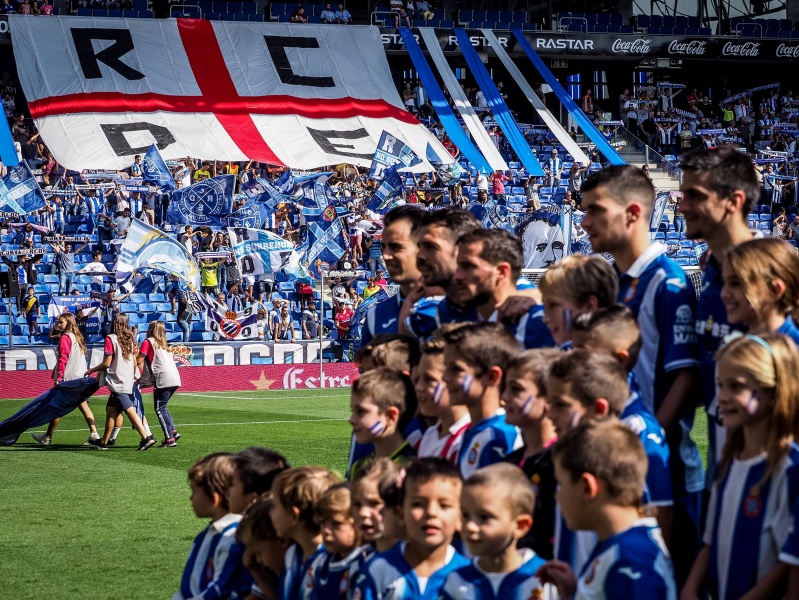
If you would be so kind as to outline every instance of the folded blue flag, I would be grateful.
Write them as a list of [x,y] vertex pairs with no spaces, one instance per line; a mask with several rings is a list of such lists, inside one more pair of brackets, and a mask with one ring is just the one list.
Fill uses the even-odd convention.
[[142,170],[144,181],[154,182],[162,190],[176,190],[176,185],[174,179],[166,164],[158,151],[156,144],[152,144],[142,160]]

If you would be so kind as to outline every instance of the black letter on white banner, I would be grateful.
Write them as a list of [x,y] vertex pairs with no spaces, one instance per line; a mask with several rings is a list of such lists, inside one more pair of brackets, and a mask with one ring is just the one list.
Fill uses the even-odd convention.
[[335,154],[370,160],[373,158],[373,154],[358,154],[353,152],[349,152],[341,149],[354,149],[354,145],[331,142],[334,139],[360,139],[369,137],[368,132],[363,128],[351,131],[317,130],[308,127],[307,129],[321,149],[330,154]]
[[[103,78],[98,62],[103,63],[129,80],[136,80],[144,78],[144,74],[122,62],[120,58],[134,49],[131,32],[125,29],[73,28],[71,30],[73,41],[85,79],[94,79]],[[92,40],[111,40],[115,43],[100,52],[95,52]]]
[[317,87],[335,87],[335,83],[332,77],[320,77],[299,75],[294,73],[285,48],[319,48],[318,40],[312,37],[306,38],[275,36],[264,36],[266,44],[280,79],[284,84]]
[[125,137],[126,133],[137,131],[149,131],[155,139],[158,148],[162,149],[176,142],[175,138],[168,129],[154,124],[144,122],[113,124],[101,124],[101,127],[115,153],[119,156],[126,156],[146,153],[150,145],[136,148],[132,148]]

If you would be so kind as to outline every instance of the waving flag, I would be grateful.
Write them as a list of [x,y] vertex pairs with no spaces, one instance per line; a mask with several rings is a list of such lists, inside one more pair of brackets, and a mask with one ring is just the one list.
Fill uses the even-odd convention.
[[369,297],[359,304],[351,319],[351,326],[360,326],[366,315],[366,311],[373,306],[396,295],[396,291],[389,291],[385,288],[381,288],[379,291]]
[[233,252],[242,275],[248,276],[274,273],[291,264],[299,264],[299,257],[292,243],[271,232],[257,229],[232,227],[228,229]]
[[262,228],[269,218],[271,212],[265,204],[254,201],[249,201],[237,211],[221,218],[221,222],[224,227],[240,227],[258,229]]
[[344,234],[344,229],[340,218],[338,218],[335,206],[331,204],[325,210],[320,219],[309,222],[308,231],[307,248],[304,259],[316,272],[322,263],[333,264],[341,258],[348,247],[348,241]]
[[384,130],[381,136],[373,157],[369,173],[369,179],[382,179],[384,170],[393,165],[399,165],[398,168],[409,167],[422,163],[422,161],[412,149],[406,144]]
[[266,209],[268,213],[273,212],[279,204],[293,201],[288,196],[283,194],[270,182],[261,178],[252,179],[242,184],[241,189],[244,194]]
[[142,169],[144,181],[156,183],[161,190],[172,190],[176,189],[175,181],[172,175],[160,154],[157,148],[156,144],[152,144],[142,160]]
[[230,214],[232,210],[233,196],[235,185],[235,175],[223,175],[200,181],[186,188],[182,188],[173,193],[167,216],[169,223],[176,225],[188,224],[197,226],[221,224],[221,216]]
[[257,311],[254,304],[241,312],[229,311],[226,306],[220,304],[215,300],[208,298],[201,294],[200,298],[205,308],[206,318],[205,328],[227,340],[239,340],[257,337]]
[[231,22],[190,19],[120,19],[99,21],[91,17],[52,17],[47,19],[15,18],[8,22],[22,87],[35,123],[59,164],[71,169],[94,168],[123,169],[155,142],[165,160],[193,156],[235,161],[251,160],[298,169],[309,169],[342,162],[368,167],[383,130],[408,143],[420,155],[427,144],[440,142],[403,107],[376,27],[336,27],[282,23]]
[[36,210],[44,206],[44,196],[39,185],[26,162],[22,161],[15,166],[8,168],[6,176],[0,179],[0,210],[7,212],[12,212],[22,215]]
[[190,288],[200,289],[200,270],[194,258],[187,250],[185,246],[169,235],[137,219],[133,219],[127,235],[121,247],[115,268],[117,276],[117,282],[125,282],[136,271],[146,268],[175,275],[188,284]]
[[391,206],[392,200],[395,196],[403,191],[404,185],[401,177],[397,171],[397,167],[393,166],[385,169],[383,179],[378,188],[374,193],[367,207],[370,211],[381,213],[385,213]]
[[286,169],[286,170],[278,179],[275,183],[275,187],[282,193],[287,194],[293,193],[295,185],[295,180],[293,175],[290,169]]

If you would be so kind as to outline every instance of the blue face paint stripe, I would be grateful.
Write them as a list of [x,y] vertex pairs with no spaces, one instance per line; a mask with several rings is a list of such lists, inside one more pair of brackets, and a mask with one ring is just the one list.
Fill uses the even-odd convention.
[[434,390],[432,396],[432,400],[434,404],[439,405],[443,397],[444,391],[446,390],[446,386],[440,382],[436,382]]
[[369,431],[376,435],[383,431],[383,426],[382,422],[378,421],[373,424],[373,425],[369,427]]
[[463,377],[461,384],[461,388],[464,394],[464,395],[468,396],[471,390],[474,381],[472,376],[466,373]]
[[521,413],[526,416],[529,412],[529,410],[533,400],[534,400],[534,396],[532,394],[527,397],[521,408]]

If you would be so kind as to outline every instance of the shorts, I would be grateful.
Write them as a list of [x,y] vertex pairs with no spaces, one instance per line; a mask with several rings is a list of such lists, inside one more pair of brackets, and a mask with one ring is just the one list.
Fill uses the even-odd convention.
[[28,314],[26,318],[26,321],[28,325],[37,325],[38,315],[34,314]]
[[269,281],[258,281],[258,286],[259,294],[271,295],[272,291],[272,287]]
[[360,233],[356,234],[352,234],[349,236],[350,240],[350,245],[353,246],[359,245],[361,242],[362,237]]
[[109,397],[106,407],[110,406],[121,412],[123,412],[129,408],[135,407],[134,406],[133,394],[129,394],[112,392]]

